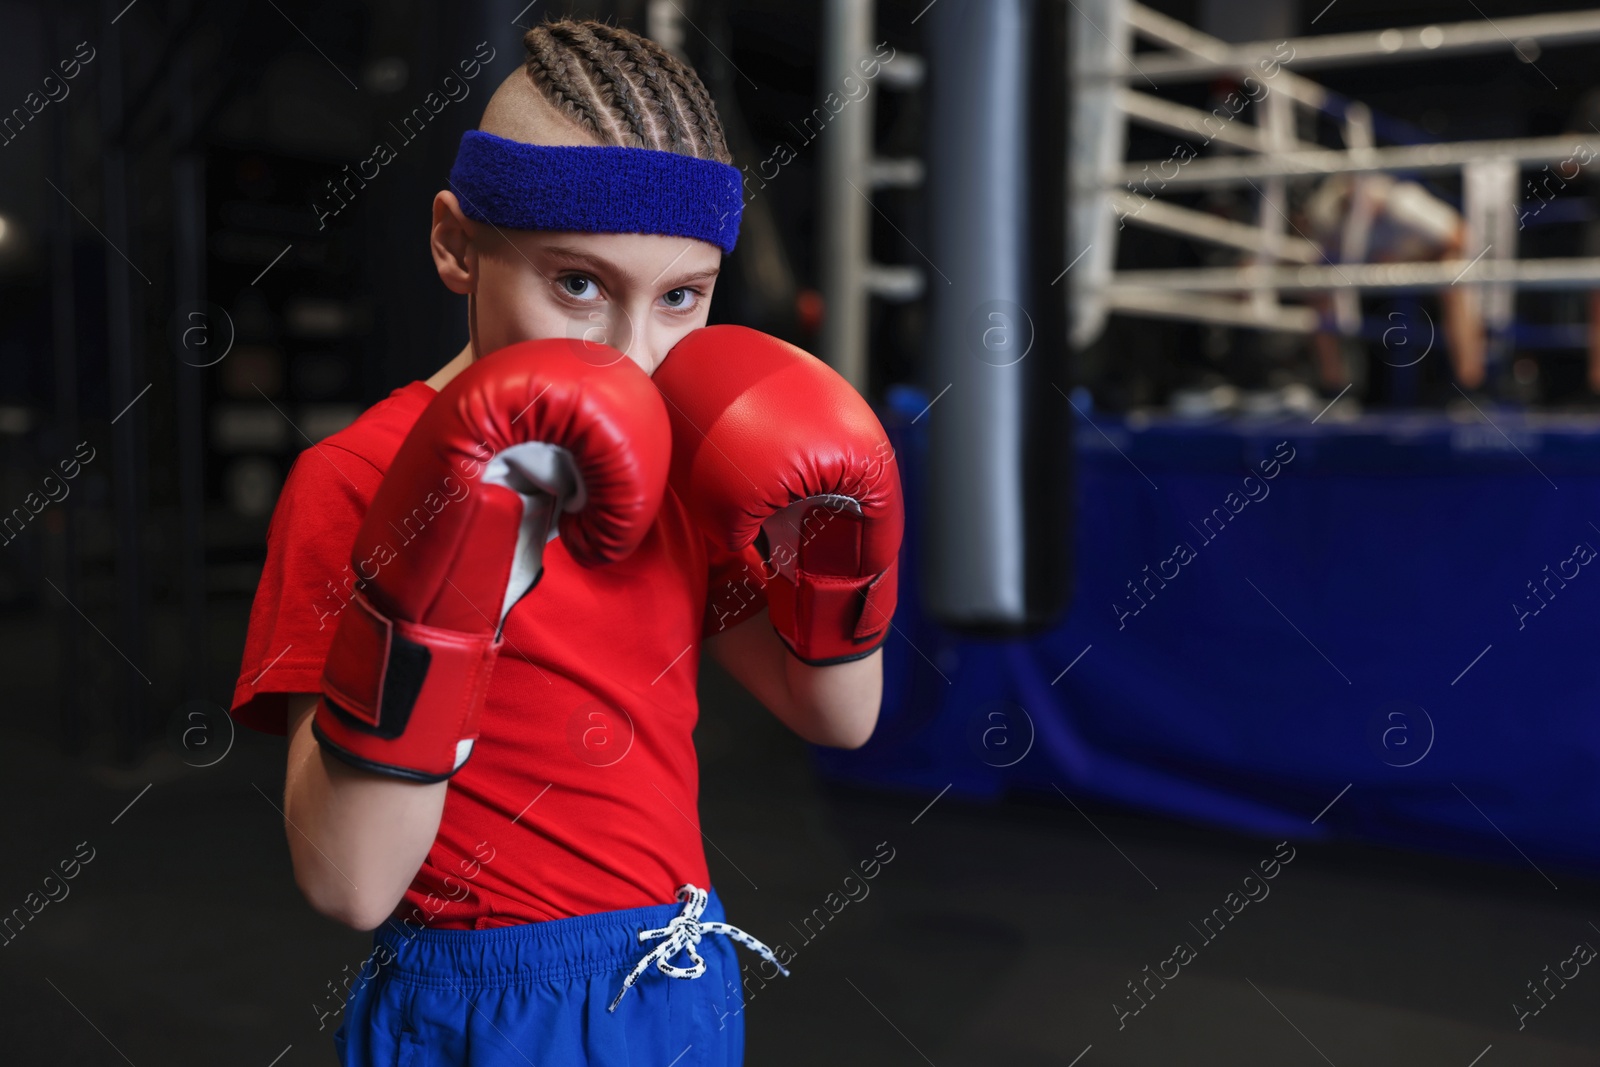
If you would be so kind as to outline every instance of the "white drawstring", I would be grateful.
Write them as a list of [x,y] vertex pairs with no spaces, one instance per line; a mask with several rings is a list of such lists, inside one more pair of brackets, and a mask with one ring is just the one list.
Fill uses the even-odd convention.
[[[693,979],[704,974],[706,963],[695,948],[704,933],[722,933],[774,963],[784,976],[789,974],[768,946],[736,927],[724,922],[700,919],[709,897],[708,892],[688,883],[677,888],[677,899],[686,902],[681,913],[671,919],[666,927],[640,931],[637,936],[641,942],[656,938],[666,938],[639,961],[625,979],[621,989],[607,1010],[612,1012],[630,987],[653,962],[661,972],[671,977]],[[687,950],[694,961],[693,966],[686,968],[675,966],[667,962],[683,950]]]

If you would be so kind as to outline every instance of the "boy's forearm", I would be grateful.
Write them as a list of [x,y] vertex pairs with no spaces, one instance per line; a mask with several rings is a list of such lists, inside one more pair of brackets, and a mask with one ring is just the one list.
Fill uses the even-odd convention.
[[869,740],[875,728],[882,697],[882,653],[880,648],[864,658],[830,666],[812,667],[786,652],[784,661],[789,692],[799,715],[810,724],[816,743],[843,748],[859,748]]
[[869,739],[875,727],[882,696],[882,649],[861,659],[825,667],[810,667],[790,653],[775,633],[765,610],[736,626],[707,639],[706,648],[723,667],[780,720],[804,740],[829,747],[858,748]]
[[371,929],[381,924],[401,899],[437,834],[448,782],[421,784],[355,769],[322,749],[310,731],[316,696],[296,694],[290,698],[289,721],[290,744],[284,799],[285,827],[297,885],[317,912],[357,929]]

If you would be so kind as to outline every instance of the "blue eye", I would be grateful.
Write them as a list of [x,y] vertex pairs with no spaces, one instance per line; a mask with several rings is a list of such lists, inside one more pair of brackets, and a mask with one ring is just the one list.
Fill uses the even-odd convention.
[[590,293],[585,287],[597,287],[594,279],[582,274],[567,274],[560,279],[560,284],[567,295],[579,298],[586,298],[595,294]]
[[687,287],[679,287],[667,292],[662,298],[668,307],[674,310],[685,310],[694,306],[696,297],[700,294],[698,290]]

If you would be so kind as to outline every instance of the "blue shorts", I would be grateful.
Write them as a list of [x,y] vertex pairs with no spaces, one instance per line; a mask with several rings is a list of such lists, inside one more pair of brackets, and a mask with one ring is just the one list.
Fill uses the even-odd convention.
[[724,907],[715,892],[683,887],[679,904],[657,905],[484,930],[427,930],[390,920],[374,933],[374,951],[351,995],[333,1042],[344,1067],[529,1067],[741,1067],[743,1060],[743,996],[735,939],[771,958],[766,974],[779,962],[763,944],[724,923]]

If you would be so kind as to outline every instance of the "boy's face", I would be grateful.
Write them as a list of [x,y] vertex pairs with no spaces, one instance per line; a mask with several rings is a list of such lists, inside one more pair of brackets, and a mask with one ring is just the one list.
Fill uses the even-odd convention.
[[478,353],[482,356],[519,341],[566,337],[614,347],[651,375],[682,336],[705,325],[721,256],[720,248],[698,239],[657,235],[508,230],[463,218],[451,192],[441,192],[436,196],[432,245],[440,277],[453,292],[475,294]]

